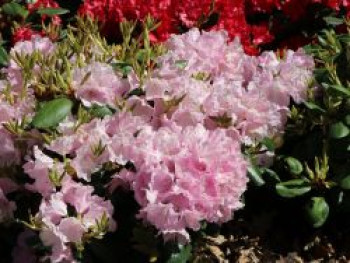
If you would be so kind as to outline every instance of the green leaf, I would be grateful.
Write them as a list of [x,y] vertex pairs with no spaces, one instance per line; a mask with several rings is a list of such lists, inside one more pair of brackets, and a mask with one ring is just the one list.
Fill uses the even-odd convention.
[[340,85],[332,85],[329,87],[335,90],[344,95],[349,96],[350,96],[350,90]]
[[261,144],[265,146],[269,151],[274,151],[276,147],[275,146],[275,142],[270,138],[267,137],[265,138],[261,141]]
[[330,25],[335,26],[340,25],[344,23],[344,19],[342,19],[334,17],[324,17],[323,20],[328,24],[326,25]]
[[309,45],[304,46],[303,48],[307,54],[313,54],[320,50],[320,47],[318,46],[309,44]]
[[90,112],[94,117],[103,118],[103,117],[113,115],[113,111],[107,106],[102,106],[94,104],[90,109]]
[[254,166],[256,165],[252,165],[248,167],[248,175],[251,181],[257,186],[261,186],[265,184],[265,182],[263,178],[262,177],[262,173],[259,168],[260,167]]
[[9,2],[11,3],[7,3],[2,6],[2,9],[5,14],[13,16],[19,16],[25,18],[29,13],[23,6],[15,2]]
[[170,258],[167,262],[168,263],[184,263],[189,262],[191,255],[192,246],[189,244],[190,245],[183,246],[179,245],[179,249],[180,251],[176,253],[173,253]]
[[349,128],[342,122],[338,122],[331,125],[329,133],[331,138],[338,139],[340,139],[348,136],[350,132]]
[[300,161],[293,157],[288,157],[284,159],[286,165],[289,172],[294,175],[298,175],[302,173],[303,171],[303,166]]
[[342,189],[349,190],[350,190],[350,175],[346,176],[340,180],[339,185]]
[[312,102],[304,102],[304,104],[308,109],[321,112],[321,113],[325,113],[326,111],[319,106]]
[[37,13],[41,15],[53,16],[58,15],[62,15],[70,12],[69,10],[61,8],[42,8],[37,10]]
[[346,125],[350,126],[350,115],[346,115],[344,119]]
[[322,197],[312,197],[307,203],[305,207],[306,213],[307,218],[310,224],[315,228],[321,227],[326,221],[328,217],[329,213],[329,206],[325,199]]
[[268,175],[271,178],[278,182],[281,182],[281,180],[278,174],[274,171],[268,168],[264,168],[263,171],[264,169],[264,174]]
[[344,43],[349,43],[350,41],[350,35],[348,34],[341,34],[336,36],[338,40]]
[[279,195],[286,198],[291,198],[303,195],[310,191],[311,190],[311,186],[309,182],[303,179],[295,179],[286,182],[278,183],[276,186],[276,190]]
[[34,127],[44,129],[53,127],[60,123],[66,116],[70,113],[73,106],[73,102],[70,100],[66,98],[59,98],[48,102],[44,104],[42,108],[36,113],[33,119],[32,124]]
[[5,49],[3,48],[5,47],[0,46],[0,65],[6,65],[8,61],[8,55]]

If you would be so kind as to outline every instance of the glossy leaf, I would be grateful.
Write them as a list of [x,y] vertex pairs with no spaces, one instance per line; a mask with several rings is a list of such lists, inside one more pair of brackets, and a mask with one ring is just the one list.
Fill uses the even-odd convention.
[[62,15],[70,12],[69,11],[69,10],[61,8],[40,8],[42,9],[38,9],[37,12],[38,14],[43,15],[51,16],[58,15]]
[[304,104],[308,109],[321,112],[321,113],[325,113],[326,111],[324,109],[312,102],[304,102]]
[[7,3],[2,6],[2,9],[5,14],[15,16],[25,17],[27,16],[29,12],[21,5],[15,2],[9,2],[11,3]]
[[340,139],[346,137],[350,134],[350,131],[348,127],[342,122],[338,122],[331,125],[330,130],[330,137],[336,139]]
[[33,119],[32,124],[35,127],[44,129],[53,127],[60,123],[71,111],[73,105],[72,101],[66,98],[59,98],[48,102],[43,105],[41,109],[37,112]]
[[295,179],[286,182],[278,183],[276,186],[276,190],[279,195],[286,198],[291,198],[303,195],[307,193],[311,190],[311,186],[309,182],[303,179]]
[[312,226],[316,228],[321,227],[326,221],[328,217],[329,213],[329,206],[325,199],[322,197],[312,197],[306,205],[305,207],[307,219]]
[[253,165],[249,167],[248,168],[248,175],[250,179],[255,185],[260,186],[264,185],[265,183],[264,179],[262,177],[262,173],[259,168],[259,167]]
[[288,157],[284,159],[286,165],[289,172],[294,175],[298,175],[302,173],[303,171],[303,166],[300,161],[293,157]]
[[340,180],[339,185],[342,189],[349,190],[350,190],[350,175],[346,176]]

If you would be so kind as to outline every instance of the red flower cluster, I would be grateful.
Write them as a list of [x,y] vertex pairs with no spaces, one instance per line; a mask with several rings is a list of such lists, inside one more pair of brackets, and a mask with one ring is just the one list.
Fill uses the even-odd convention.
[[[12,35],[12,43],[14,44],[17,42],[26,40],[30,40],[32,36],[38,35],[42,36],[46,35],[44,31],[39,31],[33,30],[29,24],[25,25],[23,25],[15,29]],[[29,12],[29,13],[33,13],[39,9],[42,8],[59,8],[59,7],[58,3],[53,0],[37,0],[35,3],[31,4],[27,4],[27,8]],[[41,18],[41,22],[44,22],[51,18],[51,22],[55,25],[60,25],[61,23],[61,18],[57,15],[51,16],[53,17],[49,17],[46,15],[42,15]]]
[[[274,40],[276,35],[284,31],[285,28],[280,21],[272,16],[276,10],[282,13],[289,23],[296,23],[300,20],[305,18],[308,14],[309,7],[316,4],[338,10],[349,5],[350,0],[248,0],[147,0],[85,0],[79,10],[80,15],[88,15],[99,20],[103,26],[103,34],[110,37],[118,35],[118,23],[124,20],[142,20],[149,14],[162,23],[159,27],[153,34],[152,41],[164,41],[173,33],[178,33],[189,28],[196,26],[200,27],[206,24],[206,20],[214,14],[219,14],[218,18],[214,25],[205,26],[205,29],[215,30],[219,29],[223,29],[227,30],[231,38],[240,37],[242,43],[247,53],[256,54],[259,50],[259,46],[265,45],[270,43]],[[263,14],[266,18],[253,23],[248,23],[247,17],[254,17],[258,14]],[[293,48],[304,43],[303,39],[299,36],[297,36],[298,41],[292,43]],[[283,39],[280,44],[285,45],[285,39]]]
[[[313,7],[327,7],[338,11],[342,8],[349,8],[350,4],[350,0],[146,0],[85,0],[78,11],[82,15],[88,15],[99,20],[103,25],[103,34],[110,37],[117,35],[118,23],[124,20],[143,20],[148,13],[162,23],[152,36],[152,41],[163,41],[167,39],[171,33],[179,33],[191,27],[206,25],[206,19],[214,14],[219,14],[217,20],[214,25],[210,24],[204,29],[223,29],[227,30],[231,38],[238,36],[248,53],[255,54],[259,51],[259,46],[270,44],[274,41],[276,36],[285,34],[287,24],[292,30],[294,26],[304,20],[312,24],[314,21]],[[296,47],[305,43],[306,39],[303,39],[299,33],[279,38],[277,42],[283,46],[289,43],[289,39],[293,40],[292,47]],[[273,15],[278,12],[278,16]]]
[[[231,37],[239,36],[246,49],[250,53],[257,53],[256,42],[270,41],[271,37],[265,27],[255,27],[248,24],[245,17],[245,6],[244,1],[240,0],[86,0],[80,8],[79,13],[82,15],[88,15],[99,20],[103,25],[103,33],[108,36],[117,34],[118,22],[125,20],[142,20],[149,14],[162,23],[152,35],[152,41],[164,41],[173,33],[179,33],[191,27],[205,25],[209,29],[226,29]],[[219,14],[218,18],[215,24],[206,23],[208,18],[217,14]],[[259,41],[252,41],[257,34]]]
[[31,36],[40,35],[44,35],[40,32],[35,31],[29,26],[23,26],[15,29],[12,35],[12,43],[14,44],[21,41],[29,40],[33,37]]

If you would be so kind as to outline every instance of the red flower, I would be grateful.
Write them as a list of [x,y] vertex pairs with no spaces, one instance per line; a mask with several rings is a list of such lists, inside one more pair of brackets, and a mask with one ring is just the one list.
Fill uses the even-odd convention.
[[28,26],[23,26],[15,29],[12,36],[12,43],[13,45],[18,42],[22,41],[29,40],[33,37],[31,36],[39,35],[41,36],[44,35],[40,32],[35,31],[33,30]]
[[[251,54],[255,54],[259,52],[259,47],[273,42],[277,34],[284,32],[287,25],[293,27],[293,23],[297,23],[306,19],[312,23],[313,15],[309,13],[310,7],[315,4],[338,10],[343,7],[350,9],[350,0],[147,0],[85,0],[79,10],[79,15],[87,15],[100,21],[103,35],[114,39],[120,35],[119,28],[119,23],[124,20],[134,20],[143,21],[147,15],[150,15],[160,22],[160,26],[155,31],[151,33],[151,40],[155,42],[164,41],[173,33],[180,33],[192,27],[200,26],[206,30],[214,30],[225,29],[231,38],[239,37],[246,51]],[[257,13],[266,14],[252,24],[248,22],[247,15],[255,20]],[[208,16],[218,14],[217,20],[214,24],[208,23]],[[277,9],[283,14],[282,18],[290,23],[282,23],[281,16],[274,17],[273,14]],[[284,42],[284,38],[288,39],[288,36],[283,36],[283,40],[279,36],[279,42]],[[269,19],[272,15],[273,20]],[[275,24],[270,25],[271,21]]]

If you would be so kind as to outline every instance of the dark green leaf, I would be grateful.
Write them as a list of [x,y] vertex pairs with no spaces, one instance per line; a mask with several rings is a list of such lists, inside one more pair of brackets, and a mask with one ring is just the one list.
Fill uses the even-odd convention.
[[333,123],[335,124],[331,125],[329,133],[330,133],[330,137],[336,139],[340,139],[348,136],[350,132],[349,128],[342,122],[337,122],[339,123]]
[[11,3],[7,3],[2,6],[2,9],[5,14],[15,16],[25,17],[27,16],[29,12],[21,5],[15,2],[9,2]]
[[350,126],[350,115],[346,115],[344,119],[346,125]]
[[309,45],[304,46],[303,49],[304,49],[306,53],[311,54],[313,54],[320,50],[320,47],[318,46],[309,44]]
[[305,207],[306,211],[307,218],[311,225],[316,228],[321,227],[326,221],[328,217],[329,213],[329,206],[325,199],[322,197],[312,197],[306,205]]
[[69,10],[61,8],[42,8],[37,10],[37,13],[41,15],[45,15],[49,16],[60,15],[65,14],[70,12]]
[[48,102],[43,105],[43,106],[35,115],[32,122],[32,125],[37,128],[43,128],[41,129],[49,128],[53,127],[60,123],[71,111],[73,105],[72,101],[66,98],[59,98]]
[[254,166],[256,165],[252,165],[248,167],[248,175],[250,179],[255,185],[260,186],[264,185],[265,183],[264,179],[262,177],[262,173],[259,168],[260,167]]
[[3,48],[5,47],[0,46],[0,65],[6,65],[8,61],[8,55],[5,49]]
[[276,184],[276,190],[279,195],[286,198],[291,198],[303,195],[310,191],[311,190],[311,186],[309,182],[305,180],[301,179],[295,179],[285,182]]
[[281,182],[281,180],[278,174],[274,171],[268,168],[264,168],[264,173],[275,180],[275,181],[280,182]]
[[349,43],[350,41],[350,35],[348,34],[341,34],[337,36],[337,39],[342,42],[347,43]]
[[303,171],[303,166],[300,161],[295,158],[291,157],[288,157],[284,159],[286,165],[289,172],[294,175],[298,175],[302,173]]
[[350,190],[350,175],[346,176],[340,180],[339,185],[342,189],[349,190]]
[[318,111],[323,113],[327,112],[319,106],[312,102],[304,102],[304,104],[308,109]]
[[168,263],[184,263],[189,262],[191,255],[192,246],[189,244],[190,245],[183,246],[179,245],[179,249],[180,251],[176,253],[173,253],[170,258],[167,262]]
[[342,86],[338,85],[332,85],[329,87],[336,91],[344,95],[349,96],[350,96],[350,90]]

